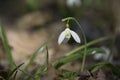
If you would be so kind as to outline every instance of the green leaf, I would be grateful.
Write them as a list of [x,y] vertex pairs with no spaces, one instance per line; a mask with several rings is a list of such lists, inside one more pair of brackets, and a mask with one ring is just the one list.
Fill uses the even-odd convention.
[[108,62],[104,62],[96,64],[90,68],[90,71],[93,72],[98,71],[96,70],[103,68],[101,69],[106,68],[110,68],[113,73],[119,76],[120,76],[120,69],[116,67],[112,64]]
[[[55,66],[55,68],[59,68],[61,66],[69,62],[71,62],[78,59],[83,57],[84,51],[80,51],[82,52],[76,52],[77,54],[74,53],[74,54],[67,56],[64,57],[58,60],[53,63],[53,66]],[[93,48],[91,49],[87,49],[87,53],[86,56],[88,56],[94,54],[101,53],[105,53],[105,51],[103,49],[99,48]]]
[[10,66],[10,68],[11,70],[15,68],[14,62],[11,51],[10,50],[10,49],[7,38],[5,32],[5,30],[4,30],[2,22],[0,20],[0,36],[2,40],[5,50],[7,56]]
[[104,37],[94,40],[90,42],[85,45],[83,45],[67,53],[66,56],[68,56],[77,52],[78,51],[79,51],[85,48],[86,47],[88,47],[98,43],[109,39],[112,37],[108,36],[110,37]]

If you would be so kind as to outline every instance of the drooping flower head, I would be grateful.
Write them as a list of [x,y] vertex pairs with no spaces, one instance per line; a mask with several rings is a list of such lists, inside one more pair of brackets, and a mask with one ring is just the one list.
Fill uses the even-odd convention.
[[69,7],[73,7],[74,5],[79,7],[81,4],[81,0],[66,0],[67,6]]
[[61,44],[66,38],[67,42],[71,37],[72,36],[74,40],[78,43],[82,42],[81,41],[77,33],[72,30],[71,31],[68,24],[66,24],[66,29],[62,32],[61,33],[58,39],[58,44]]

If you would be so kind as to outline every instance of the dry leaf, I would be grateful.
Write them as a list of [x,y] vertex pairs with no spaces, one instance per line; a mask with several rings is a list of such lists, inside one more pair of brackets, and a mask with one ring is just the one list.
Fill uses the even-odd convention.
[[101,69],[100,69],[97,74],[97,79],[95,80],[106,80],[105,77],[105,75]]

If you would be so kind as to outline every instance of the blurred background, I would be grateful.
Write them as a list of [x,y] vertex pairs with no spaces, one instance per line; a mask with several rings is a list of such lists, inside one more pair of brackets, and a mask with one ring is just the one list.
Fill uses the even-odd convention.
[[[12,52],[12,54],[16,64],[25,63],[29,60],[30,57],[37,48],[44,43],[44,41],[48,39],[51,36],[53,36],[53,39],[48,47],[50,59],[50,61],[53,61],[65,55],[65,53],[83,44],[84,42],[82,38],[82,37],[81,38],[82,42],[80,45],[75,43],[76,42],[72,39],[66,44],[58,45],[57,40],[59,35],[65,28],[65,23],[60,20],[64,18],[71,16],[76,18],[78,20],[82,27],[85,33],[88,42],[104,36],[113,36],[114,38],[113,43],[108,41],[93,46],[105,48],[104,49],[109,52],[108,53],[112,54],[112,59],[109,61],[115,62],[113,63],[119,66],[120,66],[119,62],[120,52],[120,23],[120,0],[0,0],[0,19],[3,23],[9,43],[10,48]],[[4,49],[2,42],[0,42],[0,61],[1,67],[8,64]],[[33,64],[40,64],[40,65],[44,64],[45,60],[44,60],[45,55],[43,50],[43,53],[39,56],[37,58]],[[71,28],[75,31],[78,32],[79,36],[81,36],[82,36],[79,29],[77,25],[73,22],[72,23],[71,21],[70,26],[75,26]],[[106,60],[106,57],[103,59],[103,57],[97,58],[94,55],[94,59],[93,57],[89,57],[89,58],[97,61],[97,60]],[[73,66],[78,64],[72,64]],[[112,44],[112,49],[111,47]]]

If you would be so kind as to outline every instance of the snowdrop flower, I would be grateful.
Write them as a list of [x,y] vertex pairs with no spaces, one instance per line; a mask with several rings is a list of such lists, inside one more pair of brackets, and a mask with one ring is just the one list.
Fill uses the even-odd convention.
[[81,0],[66,0],[67,5],[70,7],[74,6],[74,5],[79,7],[81,4]]
[[71,34],[73,38],[77,43],[80,43],[81,42],[79,37],[76,32],[75,32],[71,30],[69,30],[71,29],[67,27],[60,35],[58,39],[58,44],[61,44],[64,40],[68,40],[67,41],[71,38]]

